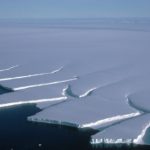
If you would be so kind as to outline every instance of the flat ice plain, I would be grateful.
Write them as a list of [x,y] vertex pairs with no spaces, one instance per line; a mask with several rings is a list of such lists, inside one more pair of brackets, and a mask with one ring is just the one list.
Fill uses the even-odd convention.
[[121,139],[127,140],[132,139],[134,143],[143,144],[150,144],[150,65],[150,19],[146,18],[143,19],[139,18],[121,18],[119,19],[102,19],[64,20],[0,20],[0,88],[7,87],[13,90],[9,93],[0,95],[0,109],[6,107],[13,107],[17,105],[32,103],[36,103],[38,108],[42,108],[40,112],[27,118],[30,121],[66,125],[80,128],[95,129],[98,131],[92,138],[93,143],[97,143],[102,139],[108,139],[111,143],[111,139],[117,142]]

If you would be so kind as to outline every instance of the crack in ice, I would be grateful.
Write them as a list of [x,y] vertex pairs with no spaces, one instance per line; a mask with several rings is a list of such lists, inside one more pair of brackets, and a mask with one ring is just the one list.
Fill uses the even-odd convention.
[[69,79],[57,81],[46,83],[37,84],[25,86],[13,88],[14,91],[25,90],[26,89],[39,87],[44,86],[53,85],[57,84],[64,83],[76,80],[79,78],[72,78],[70,79]]
[[93,91],[94,91],[98,88],[96,87],[92,88],[87,91],[81,95],[77,95],[72,92],[71,85],[67,85],[66,88],[63,89],[62,95],[67,96],[69,96],[75,98],[83,98],[91,95]]
[[13,77],[8,78],[4,78],[0,79],[1,82],[4,81],[17,80],[18,79],[29,78],[33,77],[46,75],[53,74],[54,74],[62,70],[64,68],[62,67],[60,68],[55,70],[51,72],[43,73],[34,74],[21,76]]
[[0,104],[0,108],[3,108],[8,107],[21,105],[28,104],[35,104],[39,103],[48,102],[58,101],[67,100],[67,97],[56,97],[56,98],[42,99],[32,100],[24,101],[12,102],[8,103]]
[[132,113],[123,115],[119,115],[112,117],[107,118],[100,120],[99,120],[95,122],[88,123],[86,124],[80,125],[80,128],[91,128],[96,127],[110,123],[115,122],[113,121],[118,121],[118,122],[122,120],[127,120],[125,119],[133,118],[142,114],[139,112],[135,112],[137,113]]
[[92,88],[87,91],[83,94],[78,97],[81,98],[89,96],[97,89],[97,87],[93,87],[95,88]]
[[141,112],[146,113],[150,113],[150,111],[143,108],[139,106],[138,106],[132,102],[132,100],[128,97],[127,96],[127,101],[129,105],[130,106],[135,109]]
[[51,72],[51,74],[54,74],[61,71],[64,67],[63,66]]
[[13,69],[19,67],[19,65],[14,65],[16,66],[12,66],[8,68],[2,69],[1,68],[0,72],[8,71]]

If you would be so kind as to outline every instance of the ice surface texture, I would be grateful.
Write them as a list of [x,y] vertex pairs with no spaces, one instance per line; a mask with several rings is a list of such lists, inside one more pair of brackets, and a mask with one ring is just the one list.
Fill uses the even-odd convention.
[[101,20],[78,20],[74,21],[72,20],[64,21],[63,24],[59,22],[46,21],[42,23],[41,20],[35,23],[29,22],[4,22],[0,21],[0,53],[0,95],[0,108],[31,103],[36,103],[41,110],[39,113],[28,117],[28,121],[33,121],[71,126],[81,128],[92,129],[96,129],[97,133],[92,136],[93,141],[99,140],[103,138],[107,139],[133,139],[133,142],[140,144],[150,144],[149,138],[150,134],[150,74],[149,63],[150,65],[150,20],[131,19],[109,20]]

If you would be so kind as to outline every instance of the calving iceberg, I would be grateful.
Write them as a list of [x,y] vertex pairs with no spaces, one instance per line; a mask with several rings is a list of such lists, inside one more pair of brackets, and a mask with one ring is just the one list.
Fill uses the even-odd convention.
[[[75,25],[69,24],[69,28],[61,28],[60,24],[57,28],[51,26],[48,28],[36,25],[34,29],[29,23],[22,26],[19,23],[20,28],[0,26],[0,31],[4,36],[0,40],[0,54],[1,65],[0,74],[0,109],[6,107],[33,103],[42,110],[34,115],[27,118],[30,121],[70,126],[84,130],[93,130],[91,137],[91,144],[106,143],[121,143],[150,144],[150,92],[150,71],[149,67],[150,61],[150,22],[146,20],[140,24],[140,18],[134,29],[132,22],[124,23],[127,21],[120,23],[114,20],[113,24],[107,20],[107,28],[104,28],[100,22],[96,22],[80,28],[80,20],[73,21]],[[19,65],[8,67],[11,64],[19,64]],[[21,32],[27,30],[26,34]],[[86,20],[90,23],[93,20]],[[29,39],[33,40],[32,44]],[[8,60],[7,64],[4,60]],[[54,71],[49,72],[50,69]]]

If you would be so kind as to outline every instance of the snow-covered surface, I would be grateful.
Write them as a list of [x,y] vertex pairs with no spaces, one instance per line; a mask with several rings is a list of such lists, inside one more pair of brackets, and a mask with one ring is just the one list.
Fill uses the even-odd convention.
[[150,71],[149,67],[150,61],[150,19],[140,19],[134,18],[130,19],[111,19],[89,20],[73,20],[55,21],[57,20],[45,21],[40,20],[33,22],[28,20],[24,21],[12,21],[0,20],[0,85],[6,87],[12,88],[14,92],[6,93],[0,96],[0,108],[8,107],[30,103],[36,103],[41,110],[39,113],[28,117],[28,120],[33,121],[48,123],[62,124],[82,128],[90,128],[95,129],[99,132],[92,136],[93,141],[99,139],[105,138],[117,140],[118,139],[134,139],[134,143],[150,144],[150,129],[149,125],[150,119]]

